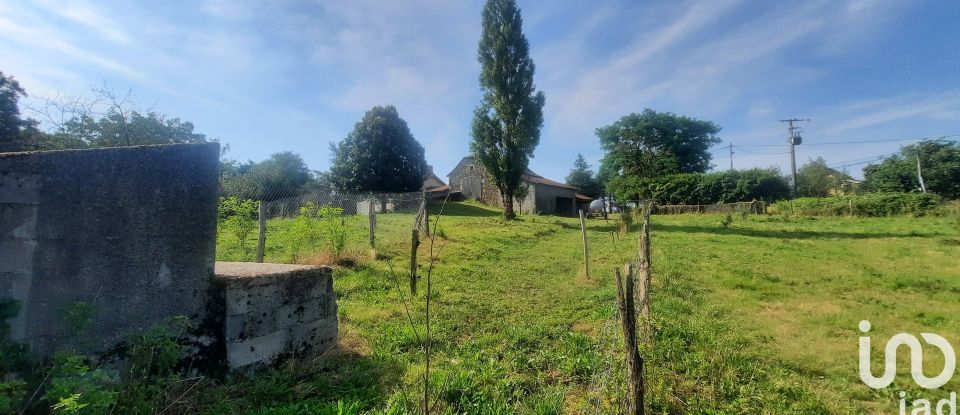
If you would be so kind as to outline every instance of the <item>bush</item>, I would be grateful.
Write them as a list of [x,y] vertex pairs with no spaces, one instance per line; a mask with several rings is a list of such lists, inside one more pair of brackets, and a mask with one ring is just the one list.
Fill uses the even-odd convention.
[[612,179],[609,186],[619,200],[651,199],[658,204],[715,204],[757,200],[774,201],[787,198],[790,194],[789,182],[776,169],[752,169],[748,170],[710,173],[682,173],[653,178],[619,177]]
[[937,209],[942,203],[941,197],[931,193],[868,193],[860,195],[819,198],[800,198],[790,201],[782,201],[771,206],[770,213],[778,213],[786,215],[836,216],[842,215],[869,216],[922,215]]
[[615,220],[618,229],[620,233],[626,233],[632,230],[634,219],[631,210],[624,208],[617,216]]
[[324,240],[327,245],[333,252],[338,260],[346,246],[348,232],[343,215],[343,209],[309,202],[300,208],[298,215],[283,237],[286,241],[283,245],[286,251],[287,261],[295,263],[303,255],[318,248]]
[[28,387],[27,383],[15,375],[22,375],[31,369],[31,363],[24,346],[15,342],[10,339],[10,327],[7,320],[18,315],[21,306],[18,301],[10,299],[0,299],[0,414],[17,413],[27,393]]
[[721,224],[724,229],[729,228],[731,224],[732,224],[734,220],[732,215],[728,213],[721,221]]
[[239,199],[235,197],[221,197],[218,209],[218,229],[226,232],[230,234],[234,237],[245,261],[251,254],[252,248],[249,243],[249,238],[258,225],[258,202],[253,200]]

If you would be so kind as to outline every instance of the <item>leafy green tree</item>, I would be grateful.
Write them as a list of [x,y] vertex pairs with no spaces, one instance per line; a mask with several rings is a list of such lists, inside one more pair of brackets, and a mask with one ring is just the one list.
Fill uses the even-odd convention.
[[218,211],[218,231],[225,231],[232,235],[236,242],[244,261],[248,260],[252,251],[252,247],[250,246],[249,239],[258,224],[257,215],[258,205],[256,201],[252,200],[245,200],[233,196],[229,197],[221,197],[219,202]]
[[[601,146],[606,152],[601,165],[601,171],[611,184],[619,181],[612,181],[613,177],[621,176],[637,178],[649,178],[678,173],[702,173],[709,169],[711,157],[709,148],[721,140],[715,135],[720,131],[720,127],[709,121],[704,121],[667,112],[663,113],[646,108],[641,114],[633,113],[608,126],[601,127],[596,130]],[[610,189],[615,194],[623,189]]]
[[6,76],[0,71],[0,152],[23,151],[37,149],[33,142],[41,138],[35,119],[22,119],[19,108],[19,98],[28,96],[17,80],[10,76]]
[[292,152],[287,151],[273,154],[267,159],[250,167],[246,174],[246,181],[253,193],[254,199],[266,201],[270,201],[299,194],[303,186],[308,183],[311,178],[310,172],[301,156]]
[[591,169],[591,166],[587,163],[582,154],[578,154],[576,161],[575,159],[574,167],[566,177],[566,184],[578,188],[581,194],[594,198],[598,197],[603,193],[599,183]]
[[533,76],[536,68],[529,54],[529,44],[522,31],[522,16],[514,0],[487,0],[482,13],[482,32],[478,50],[478,60],[481,65],[480,84],[483,95],[482,102],[474,111],[470,149],[475,159],[485,168],[490,180],[500,192],[504,208],[504,218],[515,219],[513,201],[521,182],[521,176],[527,171],[529,160],[539,142],[543,118],[542,111],[545,101],[544,93],[536,91]]
[[390,105],[383,107],[377,106],[366,112],[362,119],[356,124],[352,132],[337,145],[330,145],[333,156],[329,177],[330,181],[337,190],[345,191],[396,192],[415,191],[419,189],[428,170],[423,148],[412,135],[407,124],[399,115],[395,107]]
[[69,120],[51,134],[59,142],[79,143],[85,147],[114,147],[161,144],[190,143],[202,143],[207,141],[205,135],[194,132],[193,123],[182,121],[178,118],[166,119],[164,115],[154,112],[141,113],[137,111],[126,113],[112,107],[105,115],[99,118],[89,115],[83,115]]
[[925,186],[928,192],[934,193],[949,199],[960,199],[960,142],[938,139],[922,141],[916,144],[903,147],[899,154],[889,157],[878,164],[871,164],[864,168],[865,179],[863,185],[865,190],[877,192],[911,192],[920,191],[920,184],[917,175],[917,157],[919,156]]
[[[120,97],[107,87],[95,89],[93,97],[81,97],[61,96],[46,99],[44,103],[30,110],[44,120],[45,130],[41,130],[39,121],[29,119],[24,121],[22,136],[29,149],[47,150],[98,147],[120,147],[125,146],[208,142],[206,136],[195,131],[192,123],[176,118],[170,118],[156,111],[139,109],[131,99],[132,93]],[[94,111],[105,106],[104,112]]]
[[827,166],[827,162],[821,157],[816,158],[818,159],[811,160],[799,169],[797,173],[798,193],[804,197],[826,197],[838,193],[842,190],[845,181],[851,179],[849,175],[831,168]]
[[611,186],[620,190],[614,194],[619,200],[625,201],[629,200],[648,199],[660,204],[707,204],[741,202],[756,200],[762,200],[770,202],[786,198],[790,196],[790,187],[785,177],[776,169],[754,169],[705,173],[679,173],[657,177],[643,178],[632,176],[619,176],[611,180]]

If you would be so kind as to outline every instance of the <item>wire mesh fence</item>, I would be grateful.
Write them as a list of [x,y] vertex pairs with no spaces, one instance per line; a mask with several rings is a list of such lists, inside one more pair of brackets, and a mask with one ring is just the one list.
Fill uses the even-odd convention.
[[654,205],[652,214],[672,214],[695,213],[740,213],[763,214],[767,212],[768,203],[763,201],[753,201],[751,202],[743,202],[720,204],[696,205]]
[[[662,205],[654,204],[651,213],[659,215],[670,214],[709,213],[736,213],[759,214],[766,214],[770,203],[763,201],[752,201],[750,202],[743,202],[712,204],[669,205]],[[631,211],[647,201],[628,201],[614,204],[614,209],[610,209],[617,212]]]
[[384,192],[367,192],[347,193],[324,189],[294,188],[275,188],[256,193],[265,197],[261,200],[224,193],[221,198],[218,226],[217,261],[254,261],[309,264],[327,264],[356,262],[360,257],[400,255],[409,249],[411,229],[421,227],[428,215],[426,202],[428,195],[423,192],[390,193]]

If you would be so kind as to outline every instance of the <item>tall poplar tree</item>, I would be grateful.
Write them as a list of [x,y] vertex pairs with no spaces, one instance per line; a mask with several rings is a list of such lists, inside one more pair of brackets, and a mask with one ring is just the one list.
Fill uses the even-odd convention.
[[539,141],[543,118],[542,111],[545,101],[544,93],[537,92],[533,79],[535,65],[529,55],[529,44],[522,32],[522,17],[514,0],[487,0],[482,13],[482,32],[478,50],[478,59],[481,65],[480,84],[483,95],[481,103],[474,112],[470,149],[475,159],[485,168],[490,180],[500,190],[506,219],[513,219],[516,215],[513,208],[513,201],[521,184],[521,176],[527,171],[528,163]]

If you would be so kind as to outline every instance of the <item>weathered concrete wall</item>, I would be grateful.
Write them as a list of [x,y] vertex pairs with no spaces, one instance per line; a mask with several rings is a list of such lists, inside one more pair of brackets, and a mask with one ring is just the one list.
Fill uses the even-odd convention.
[[337,344],[338,315],[331,268],[297,265],[218,262],[216,266],[216,284],[222,289],[225,313],[224,334],[226,345],[227,364],[232,369],[246,370],[271,364],[284,357],[305,357],[314,356]]
[[[199,319],[203,317],[213,270],[215,250],[219,156],[219,144],[212,143],[24,153],[0,153],[0,296],[18,300],[22,306],[20,315],[11,322],[14,340],[26,343],[34,353],[44,356],[68,346],[85,353],[99,353],[115,346],[122,338],[173,316],[184,315]],[[91,326],[84,331],[82,343],[69,338],[70,328],[64,318],[71,304],[84,301],[96,307]]]

